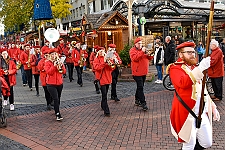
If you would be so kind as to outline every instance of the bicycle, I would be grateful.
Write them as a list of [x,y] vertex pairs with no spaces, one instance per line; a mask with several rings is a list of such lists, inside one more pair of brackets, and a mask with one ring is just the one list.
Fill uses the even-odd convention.
[[[168,74],[164,77],[163,81],[163,85],[166,89],[170,91],[174,91],[175,89],[171,81],[169,74]],[[206,88],[208,92],[208,94],[214,94],[214,92],[212,86],[211,80],[207,75],[206,80]]]

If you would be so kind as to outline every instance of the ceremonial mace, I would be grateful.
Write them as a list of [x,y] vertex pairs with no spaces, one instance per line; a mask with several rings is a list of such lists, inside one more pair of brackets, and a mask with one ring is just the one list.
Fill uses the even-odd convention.
[[[210,11],[209,20],[208,27],[207,38],[206,45],[206,49],[204,57],[208,57],[209,55],[209,49],[211,37],[212,29],[213,20],[214,12],[214,0],[211,1]],[[204,70],[203,73],[204,75],[202,83],[202,88],[200,102],[199,110],[198,119],[195,121],[197,121],[196,126],[198,128],[200,128],[202,118],[201,117],[202,111],[203,113],[204,101],[204,94],[205,96],[204,92],[206,80],[206,76],[207,70]]]

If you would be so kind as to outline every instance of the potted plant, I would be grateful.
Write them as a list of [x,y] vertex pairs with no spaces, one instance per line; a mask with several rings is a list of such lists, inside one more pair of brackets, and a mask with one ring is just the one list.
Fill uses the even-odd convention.
[[130,50],[132,46],[131,46],[127,44],[124,46],[124,49],[120,51],[119,55],[122,61],[122,64],[126,67],[128,67],[130,65],[131,61],[129,53],[129,49]]

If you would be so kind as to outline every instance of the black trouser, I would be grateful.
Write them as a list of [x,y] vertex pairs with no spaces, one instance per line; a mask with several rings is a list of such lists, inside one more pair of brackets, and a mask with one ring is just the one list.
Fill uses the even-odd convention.
[[101,85],[101,90],[102,96],[101,107],[104,111],[105,114],[109,114],[110,113],[107,101],[107,93],[109,88],[109,84],[105,85]]
[[[68,65],[64,63],[65,69],[66,67],[66,65]],[[66,76],[66,72],[65,74],[62,75],[65,76]]]
[[119,70],[117,66],[114,71],[113,69],[112,75],[112,79],[111,90],[111,97],[115,97],[113,98],[117,97],[116,89],[116,85],[118,81]]
[[55,114],[59,113],[59,109],[60,101],[61,93],[63,88],[63,84],[59,85],[47,85],[47,88],[54,102],[54,106]]
[[82,80],[83,67],[77,66],[75,66],[77,72],[77,76],[78,78],[77,82],[79,85],[83,83]]
[[215,97],[221,100],[222,100],[223,90],[223,77],[219,77],[215,78],[211,78],[212,85]]
[[32,88],[32,70],[30,68],[29,70],[25,70],[25,71],[27,78],[29,88]]
[[27,84],[27,77],[25,72],[24,67],[22,64],[20,70],[21,68],[21,72],[23,84]]
[[146,104],[145,97],[143,89],[144,89],[144,85],[146,78],[146,76],[133,76],[133,78],[135,81],[137,85],[137,87],[135,95],[135,100],[139,100],[141,104],[145,105]]
[[9,78],[8,75],[4,75],[5,80],[10,88],[10,96],[2,96],[4,97],[4,100],[7,100],[8,98],[9,97],[9,100],[10,104],[14,104],[14,97],[13,86],[10,86]]
[[47,105],[50,105],[52,101],[53,101],[51,96],[47,88],[47,86],[43,86],[44,91],[45,95],[45,100],[46,98]]
[[35,86],[37,94],[39,94],[39,76],[41,75],[37,74],[34,74],[35,84]]
[[73,79],[73,75],[74,63],[68,63],[66,64],[68,68],[69,79],[72,80]]

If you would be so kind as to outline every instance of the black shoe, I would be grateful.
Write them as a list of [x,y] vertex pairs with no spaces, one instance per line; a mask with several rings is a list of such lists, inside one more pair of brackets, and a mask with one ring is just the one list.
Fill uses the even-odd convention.
[[117,102],[121,100],[120,99],[119,100],[116,96],[114,100]]
[[97,94],[101,94],[100,93],[99,89],[98,91],[96,91]]
[[148,108],[146,104],[142,104],[142,108],[144,111],[148,110]]
[[30,88],[30,91],[32,91],[32,88]]
[[74,78],[71,79],[74,80]]
[[63,78],[66,78],[68,76],[64,75],[63,74]]
[[115,100],[115,97],[113,96],[111,96],[111,100]]
[[60,121],[64,119],[62,118],[60,113],[57,113],[56,116],[56,120],[59,121]]
[[72,79],[70,79],[70,82],[72,82]]
[[106,117],[110,117],[110,113],[104,113],[105,118]]
[[141,105],[139,100],[136,99],[135,101],[135,105],[138,106],[140,106]]
[[38,97],[40,96],[38,91],[36,94],[37,98]]
[[81,83],[80,86],[81,88],[83,85],[83,83]]
[[48,105],[47,106],[47,110],[51,110],[52,109],[50,104]]

